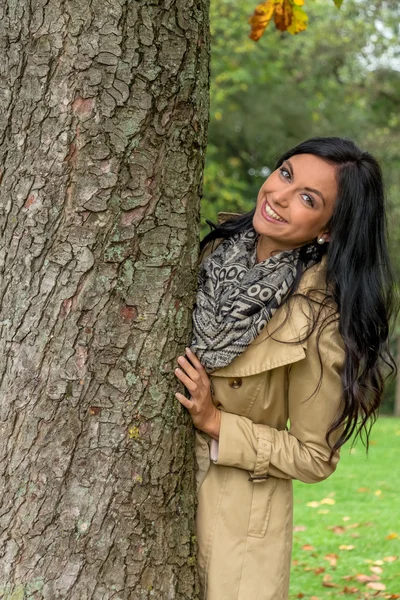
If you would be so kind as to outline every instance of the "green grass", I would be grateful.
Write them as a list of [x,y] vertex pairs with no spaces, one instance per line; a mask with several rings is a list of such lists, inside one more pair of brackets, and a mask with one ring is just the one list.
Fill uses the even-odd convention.
[[[375,598],[389,598],[400,596],[400,419],[381,417],[372,429],[369,454],[367,458],[364,447],[359,441],[352,451],[349,443],[342,448],[341,459],[335,473],[325,481],[312,485],[294,482],[294,540],[290,595],[291,600],[298,598],[310,599]],[[379,582],[387,586],[385,591],[377,592],[355,579],[343,579],[347,576],[356,576],[360,574],[379,577]],[[334,567],[324,557],[328,554],[337,555],[337,563]],[[326,582],[334,584],[339,587],[323,587],[324,577]],[[310,502],[319,502],[317,507],[306,506]],[[354,549],[338,549],[342,546],[354,546]],[[396,556],[396,560],[389,561],[384,559]],[[333,503],[319,503],[325,499]],[[336,529],[332,529],[337,526],[346,530]],[[370,571],[372,566],[376,572]]]

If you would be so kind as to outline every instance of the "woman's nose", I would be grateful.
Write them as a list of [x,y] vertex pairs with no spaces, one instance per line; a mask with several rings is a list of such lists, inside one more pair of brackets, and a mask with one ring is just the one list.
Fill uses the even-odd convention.
[[289,195],[287,190],[283,190],[281,191],[276,191],[272,198],[271,197],[272,202],[280,206],[284,207],[288,205],[289,199]]

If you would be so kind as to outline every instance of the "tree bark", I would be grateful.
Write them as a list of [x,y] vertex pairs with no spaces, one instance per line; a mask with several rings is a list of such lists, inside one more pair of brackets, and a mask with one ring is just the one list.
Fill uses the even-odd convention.
[[178,386],[173,371],[177,356],[188,342],[196,280],[199,210],[208,115],[209,44],[207,0],[98,0],[90,3],[71,0],[6,0],[0,7],[1,76],[0,81],[1,232],[0,377],[0,598],[62,600],[191,599],[197,596],[195,568],[193,447],[191,424],[173,395]]

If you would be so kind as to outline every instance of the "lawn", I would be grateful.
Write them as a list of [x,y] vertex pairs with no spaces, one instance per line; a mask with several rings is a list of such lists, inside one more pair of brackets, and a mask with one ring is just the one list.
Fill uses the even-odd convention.
[[400,419],[381,417],[372,429],[369,454],[367,458],[364,447],[359,441],[352,450],[349,443],[342,448],[341,459],[335,473],[325,481],[312,485],[294,482],[294,539],[290,599],[317,600],[351,598],[400,598]]

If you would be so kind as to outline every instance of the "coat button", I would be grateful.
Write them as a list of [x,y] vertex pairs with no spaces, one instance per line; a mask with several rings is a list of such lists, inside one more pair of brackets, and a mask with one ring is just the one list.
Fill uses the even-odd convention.
[[242,384],[242,379],[238,377],[239,378],[234,378],[229,380],[229,386],[235,389],[239,388]]

